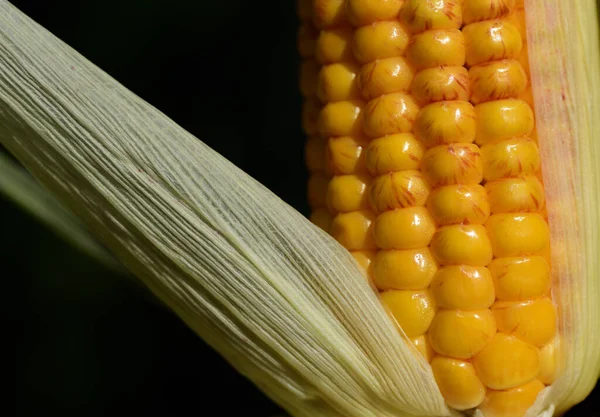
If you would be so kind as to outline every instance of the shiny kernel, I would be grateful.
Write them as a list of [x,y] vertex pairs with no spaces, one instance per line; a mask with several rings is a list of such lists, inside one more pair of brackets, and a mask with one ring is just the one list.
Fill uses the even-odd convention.
[[541,161],[538,146],[530,139],[526,137],[507,140],[496,144],[484,145],[481,149],[481,158],[483,162],[483,178],[487,181],[492,181],[503,178],[512,177],[517,177],[527,175],[533,175],[539,172],[541,165]]
[[312,25],[305,23],[300,25],[297,36],[297,48],[300,56],[303,58],[313,57],[315,53],[316,49],[317,32],[315,30]]
[[407,58],[412,65],[418,70],[441,66],[463,66],[465,62],[465,44],[463,34],[459,29],[451,29],[449,30],[429,30],[411,38],[406,53]]
[[424,156],[422,162],[422,170],[432,187],[455,184],[477,184],[481,182],[483,169],[479,148],[475,145],[471,144],[465,144],[455,143],[453,144],[436,146],[428,150]]
[[539,371],[540,367],[540,358],[538,348],[515,337],[498,332],[490,343],[474,358],[473,363],[479,377],[487,387],[497,390],[501,390],[513,388],[531,381],[535,378]]
[[477,129],[475,142],[479,145],[491,144],[521,136],[526,136],[530,135],[534,127],[534,117],[532,109],[525,101],[517,99],[507,99],[483,103],[475,106],[475,112],[477,123]]
[[370,142],[365,152],[365,163],[368,171],[371,175],[375,176],[397,171],[408,170],[415,170],[419,168],[420,162],[425,152],[425,146],[410,133],[400,133],[381,137]]
[[326,104],[320,112],[318,122],[319,132],[322,137],[340,136],[346,136],[359,135],[361,132],[361,119],[360,117],[363,103],[358,101],[340,101]]
[[450,310],[440,310],[436,315],[431,324],[429,331],[429,339],[434,351],[441,355],[446,356],[463,359],[468,359],[473,357],[483,349],[492,339],[496,332],[496,324],[493,316],[489,309],[481,309],[472,311]]
[[558,371],[558,359],[557,354],[559,346],[558,345],[558,338],[555,338],[553,341],[540,348],[540,370],[537,378],[546,385],[552,384],[556,379]]
[[411,86],[411,92],[416,101],[421,105],[425,105],[432,102],[459,100],[464,101],[469,101],[469,76],[465,67],[435,67],[422,70],[417,73]]
[[486,397],[479,409],[486,417],[524,417],[527,411],[535,402],[539,393],[546,387],[540,380],[536,379],[532,381],[512,389],[500,391],[490,390],[487,392]]
[[412,0],[407,0],[404,4],[400,12],[400,19],[406,25],[412,33],[419,33],[427,30],[436,29],[459,29],[462,24],[462,0],[438,0],[434,1]]
[[458,410],[464,410],[476,407],[484,400],[486,391],[485,388],[477,376],[474,368],[472,364],[466,361],[448,357],[436,356],[431,361],[432,370],[437,384],[445,401],[448,406]]
[[382,21],[393,20],[397,17],[404,0],[379,0],[375,1],[371,0],[348,0],[347,4],[349,19],[352,24],[358,27],[367,25],[375,22]]
[[495,293],[493,281],[490,272],[484,267],[478,267],[466,265],[455,265],[451,266],[445,266],[438,270],[431,284],[431,290],[436,300],[437,304],[440,308],[470,310],[487,309],[494,303],[495,297]]
[[467,24],[475,22],[500,18],[508,15],[515,8],[515,0],[465,0],[463,6],[463,19],[465,24]]
[[359,74],[358,83],[362,97],[366,100],[370,100],[385,94],[401,92],[409,92],[414,75],[413,71],[407,61],[402,57],[391,57],[393,58],[380,59],[363,66]]
[[539,212],[544,206],[544,189],[539,179],[533,176],[528,176],[517,178],[506,178],[486,183],[485,188],[490,204],[492,213],[531,212]]
[[486,266],[492,260],[493,254],[491,244],[485,227],[481,225],[454,225],[440,227],[432,238],[430,248],[436,259],[441,265],[458,265],[463,264],[477,266]]
[[329,182],[329,178],[321,173],[315,173],[309,177],[308,184],[308,201],[311,208],[321,207],[326,205],[327,190]]
[[425,248],[406,250],[379,250],[373,261],[372,271],[374,282],[378,289],[382,290],[393,289],[424,289],[429,286],[438,268],[436,262],[429,249]]
[[318,29],[322,29],[337,26],[341,26],[348,23],[347,17],[345,0],[313,0],[313,23]]
[[541,254],[549,244],[550,234],[547,222],[538,213],[518,213],[516,214],[493,214],[488,220],[485,225],[489,235],[495,257],[511,257],[528,255]]
[[496,296],[498,300],[519,301],[540,297],[547,294],[550,289],[550,275],[549,266],[542,256],[531,256],[529,257],[506,257],[494,259],[487,267],[490,272],[496,289]]
[[524,92],[528,84],[527,75],[518,61],[509,59],[484,63],[471,67],[469,71],[471,99],[472,103],[476,104],[489,101],[518,97]]
[[321,107],[319,102],[315,99],[308,100],[304,100],[302,107],[302,126],[305,133],[310,136],[317,134],[318,128],[318,119]]
[[365,64],[380,59],[403,56],[409,40],[409,36],[405,29],[396,21],[387,21],[385,22],[380,22],[358,28],[355,32],[353,47],[353,52],[356,59],[360,64]]
[[364,155],[367,144],[363,139],[351,136],[332,137],[327,141],[327,145],[325,149],[325,159],[328,170],[334,174],[339,175],[344,174],[363,173],[365,169]]
[[454,143],[469,143],[473,142],[475,138],[476,126],[475,111],[473,106],[469,102],[463,101],[443,101],[430,104],[422,108],[417,115],[414,125],[414,133],[417,138],[424,142],[425,146],[430,147],[438,145]]
[[418,336],[410,339],[415,348],[416,348],[417,352],[423,356],[427,362],[431,361],[434,355],[434,353],[426,336],[422,335],[423,336]]
[[376,251],[370,250],[372,251],[352,251],[350,252],[357,264],[359,269],[367,281],[372,290],[377,294],[377,289],[374,284],[372,280],[371,266],[373,258],[375,257]]
[[557,329],[557,318],[556,309],[552,302],[549,298],[541,298],[541,299],[516,302],[510,301],[499,301],[494,304],[491,309],[494,315],[499,331],[507,334],[511,334],[530,344],[537,346],[541,346],[550,342],[555,336]]
[[429,185],[420,171],[400,171],[379,176],[374,179],[369,187],[369,200],[372,210],[378,213],[399,208],[404,208],[414,206],[424,206],[427,200],[430,190]]
[[340,213],[334,217],[330,230],[330,234],[343,246],[349,250],[374,250],[377,248],[373,237],[372,228],[375,216],[371,211],[362,210],[364,211],[358,211],[346,213]]
[[330,180],[327,193],[327,206],[331,212],[335,213],[340,212],[350,212],[368,208],[368,197],[367,192],[369,177],[360,175],[343,175],[335,176]]
[[317,38],[315,56],[317,62],[324,65],[341,62],[349,62],[353,60],[352,45],[354,33],[350,28],[333,28],[332,29],[322,30]]
[[484,188],[478,184],[471,184],[469,185],[452,185],[435,188],[431,193],[427,202],[427,206],[432,216],[438,225],[465,224],[484,224],[490,213],[490,205]]
[[309,172],[317,172],[324,171],[325,167],[325,153],[326,141],[320,138],[316,137],[311,137],[306,141],[305,146],[305,163]]
[[425,207],[411,207],[384,212],[379,215],[376,220],[374,226],[374,237],[378,247],[381,249],[415,249],[424,247],[428,245],[436,229],[435,224],[428,211]]
[[305,60],[301,63],[300,72],[300,82],[299,82],[301,94],[305,97],[310,97],[316,94],[318,74],[319,70],[318,63],[314,60]]
[[319,227],[326,232],[329,232],[333,218],[332,216],[326,208],[320,207],[322,208],[317,208],[311,212],[310,218],[309,218],[312,223]]
[[408,338],[420,336],[426,333],[435,315],[435,306],[433,298],[428,290],[389,290],[381,293],[380,298],[384,306],[396,322],[404,331]]
[[359,99],[360,95],[357,83],[357,75],[359,68],[355,64],[349,63],[336,63],[322,67],[318,75],[316,91],[317,96],[323,103],[347,100]]
[[481,22],[470,24],[464,27],[462,32],[465,38],[466,52],[466,62],[468,66],[504,59],[518,58],[522,50],[523,42],[518,30],[510,23],[500,20],[489,20]]
[[513,12],[502,18],[502,20],[506,21],[510,23],[517,28],[523,40],[525,41],[527,37],[526,28],[526,20],[524,8],[524,5],[519,5],[518,3],[521,2],[521,3],[525,0],[517,0],[517,5],[516,6]]
[[410,132],[418,111],[418,106],[410,95],[402,93],[394,93],[381,96],[368,102],[364,110],[363,127],[364,134],[372,138],[376,138],[385,135]]

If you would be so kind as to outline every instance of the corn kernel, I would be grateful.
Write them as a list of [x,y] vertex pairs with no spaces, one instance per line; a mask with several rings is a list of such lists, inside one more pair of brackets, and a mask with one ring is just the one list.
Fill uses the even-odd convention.
[[464,223],[467,224],[484,224],[490,214],[490,207],[485,190],[480,184],[471,184],[469,185],[453,185],[438,187],[432,191],[427,202],[427,206],[432,216],[438,225],[447,225]]
[[531,212],[539,212],[544,206],[544,189],[539,179],[533,176],[527,176],[519,178],[506,178],[486,183],[485,188],[487,192],[491,208],[492,213]]
[[524,92],[528,84],[527,75],[518,61],[509,59],[480,64],[471,67],[469,71],[471,98],[471,103],[476,104],[488,101],[512,98],[516,98]]
[[414,125],[414,130],[415,136],[421,140],[428,147],[459,142],[464,143],[470,143],[474,141],[476,132],[475,111],[473,106],[469,103],[465,101],[444,101],[430,104],[422,108],[417,115]]
[[493,316],[489,309],[483,309],[481,310],[468,311],[454,310],[440,310],[436,315],[431,324],[428,335],[431,345],[435,352],[444,356],[462,359],[468,359],[473,357],[483,349],[492,339],[496,332],[496,324]]
[[300,91],[304,97],[310,97],[316,94],[317,83],[318,75],[318,71],[319,71],[317,62],[314,60],[305,60],[301,63],[300,72]]
[[458,100],[465,101],[469,101],[469,76],[465,67],[437,67],[425,69],[417,73],[413,81],[411,88],[411,92],[416,101],[421,105],[424,105],[433,102]]
[[524,417],[527,411],[534,403],[540,391],[544,389],[544,385],[541,381],[537,379],[515,388],[503,391],[489,390],[484,401],[479,408],[482,413],[487,417]]
[[539,373],[537,377],[540,381],[547,385],[552,384],[555,380],[557,376],[557,372],[558,368],[557,362],[558,338],[555,338],[553,341],[540,348],[540,369]]
[[340,212],[349,212],[368,208],[368,198],[367,191],[369,176],[350,174],[352,175],[342,175],[334,176],[329,182],[327,194],[327,206],[331,212],[335,213]]
[[313,23],[318,29],[322,29],[337,26],[341,26],[348,23],[346,9],[345,0],[313,0],[312,6],[313,12]]
[[329,232],[331,225],[333,219],[332,216],[327,209],[321,207],[313,210],[309,218],[311,222],[326,232]]
[[418,106],[410,95],[402,93],[394,93],[381,96],[370,101],[366,106],[364,111],[363,128],[365,134],[370,137],[374,138],[390,134],[410,132],[418,110]]
[[431,284],[431,290],[434,295],[437,304],[440,308],[470,310],[487,309],[494,303],[495,297],[495,293],[493,281],[490,272],[484,267],[480,267],[465,265],[456,265],[452,266],[445,266],[438,270]]
[[368,0],[348,0],[347,4],[349,19],[352,24],[356,26],[364,26],[379,21],[394,20],[397,16],[403,3],[403,0],[380,0],[376,1]]
[[352,251],[350,252],[364,276],[368,279],[370,285],[375,292],[377,290],[372,280],[372,276],[371,269],[372,262],[377,252],[372,250],[364,250],[362,251]]
[[492,181],[503,178],[524,176],[529,175],[534,175],[539,172],[541,164],[540,154],[537,146],[534,141],[526,137],[522,137],[504,141],[496,144],[486,145],[481,148],[481,158],[483,162],[483,178],[487,181]]
[[483,103],[475,106],[475,111],[477,123],[477,130],[475,142],[480,145],[495,143],[517,137],[530,135],[534,128],[534,117],[532,109],[525,101],[517,99],[507,99]]
[[332,137],[327,141],[327,145],[325,149],[325,159],[327,169],[336,175],[358,173],[362,173],[366,170],[365,165],[364,157],[367,144],[364,139],[351,136]]
[[407,0],[404,4],[400,12],[400,17],[402,21],[409,29],[413,33],[418,33],[432,29],[459,29],[462,24],[462,12],[461,1],[457,0],[441,0],[435,1]]
[[328,189],[329,180],[326,176],[321,173],[315,173],[309,177],[307,190],[308,194],[308,201],[311,208],[321,207],[326,205],[327,187]]
[[349,63],[337,63],[328,65],[322,67],[318,75],[316,91],[317,96],[323,103],[347,100],[352,100],[360,98],[357,82],[357,76],[359,69],[355,64]]
[[313,27],[309,24],[303,24],[299,26],[297,37],[297,47],[299,54],[302,58],[307,58],[315,56],[316,47],[317,33]]
[[500,258],[495,259],[487,266],[492,276],[496,290],[496,296],[499,300],[518,301],[536,298],[547,294],[550,288],[550,273],[548,265],[542,256],[532,256],[528,257],[522,257]]
[[365,164],[369,173],[374,176],[397,171],[418,169],[422,158],[425,152],[423,144],[419,141],[410,133],[400,133],[379,138],[370,142],[365,152]]
[[556,309],[549,298],[545,297],[540,299],[517,302],[509,301],[497,301],[491,309],[494,315],[499,331],[516,336],[530,344],[537,346],[541,346],[548,343],[554,338],[557,328],[557,320]]
[[426,336],[422,335],[410,339],[412,343],[418,352],[420,354],[424,357],[427,362],[431,361],[434,355],[434,353]]
[[360,116],[363,103],[358,101],[340,101],[326,104],[320,111],[318,122],[319,130],[320,135],[324,137],[339,136],[345,136],[360,135],[361,131],[361,120]]
[[353,47],[354,56],[359,63],[364,64],[380,59],[403,56],[409,40],[409,36],[405,29],[396,21],[387,21],[375,23],[359,28],[355,31]]
[[429,249],[425,248],[406,250],[380,250],[374,258],[372,269],[374,282],[377,288],[381,290],[394,289],[424,289],[429,286],[438,268],[435,260]]
[[384,306],[404,332],[409,338],[412,337],[420,336],[426,333],[435,315],[435,304],[433,298],[428,290],[390,290],[380,293],[380,299]]
[[480,152],[478,147],[472,144],[452,143],[454,144],[436,146],[428,150],[424,156],[422,162],[422,170],[432,187],[455,184],[476,184],[481,182],[483,170]]
[[379,215],[376,220],[374,226],[374,235],[377,246],[381,249],[416,249],[424,247],[428,245],[435,231],[435,224],[428,211],[425,207],[411,207],[384,212]]
[[550,234],[547,222],[538,213],[519,213],[515,214],[493,214],[488,220],[485,225],[489,235],[495,257],[510,257],[539,254],[549,245]]
[[515,337],[498,332],[490,343],[474,358],[473,363],[479,377],[487,387],[497,390],[501,390],[513,388],[531,381],[535,378],[539,371],[540,367],[539,349]]
[[519,58],[522,48],[523,42],[520,34],[517,28],[508,22],[500,20],[490,20],[471,24],[464,27],[462,32],[465,38],[466,52],[466,64],[470,66],[503,59]]
[[372,228],[375,216],[371,211],[362,210],[364,211],[358,211],[346,213],[340,213],[334,217],[330,230],[331,235],[343,246],[349,250],[375,250],[377,247],[373,238]]
[[317,134],[318,128],[318,119],[321,107],[319,102],[313,98],[309,100],[304,100],[302,107],[302,126],[305,133],[310,136]]
[[354,34],[352,30],[348,28],[331,28],[333,29],[322,30],[317,38],[315,55],[316,61],[320,64],[324,65],[341,62],[349,62],[353,60],[352,43]]
[[424,206],[427,200],[430,190],[429,185],[420,171],[400,171],[379,176],[374,179],[369,188],[369,199],[371,207],[377,214],[384,211],[413,206]]
[[311,137],[306,141],[305,146],[305,163],[309,172],[317,172],[325,170],[325,152],[326,142],[318,137]]
[[445,401],[450,407],[459,410],[464,410],[476,407],[484,400],[486,391],[485,388],[477,376],[473,365],[467,361],[439,356],[435,356],[431,361],[432,371],[438,386]]
[[358,82],[362,97],[366,100],[370,100],[385,94],[409,91],[414,75],[413,71],[407,61],[402,57],[391,57],[393,58],[380,59],[363,66],[358,77]]
[[485,227],[481,225],[452,225],[440,227],[432,238],[430,248],[436,259],[441,265],[458,265],[463,264],[477,266],[485,266],[491,262],[493,255],[491,244]]
[[500,18],[508,15],[515,7],[515,0],[465,0],[463,6],[463,19],[465,24],[475,22]]
[[463,66],[465,62],[465,56],[466,52],[463,34],[459,29],[452,29],[450,30],[429,30],[413,37],[411,39],[407,48],[406,55],[411,64],[418,70],[441,66]]

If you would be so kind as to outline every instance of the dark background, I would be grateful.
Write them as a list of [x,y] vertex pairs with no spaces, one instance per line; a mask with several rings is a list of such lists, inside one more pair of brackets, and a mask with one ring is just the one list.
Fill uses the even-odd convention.
[[[176,417],[185,415],[271,417],[282,411],[234,370],[175,317],[153,301],[152,296],[135,283],[105,269],[64,242],[10,202],[0,198],[0,215],[4,228],[0,240],[0,261],[3,267],[5,322],[8,333],[3,338],[15,352],[4,360],[15,365],[14,394],[14,406],[1,407],[13,416],[57,415],[86,417],[127,414],[132,417],[154,414]],[[307,214],[304,190],[307,178],[303,163],[303,135],[300,129],[300,96],[297,91],[296,20],[293,0],[198,0],[151,0],[57,1],[13,0],[13,4],[132,90],[272,190],[295,208]],[[599,415],[583,408],[597,401],[598,389],[585,403],[568,412],[568,417]]]

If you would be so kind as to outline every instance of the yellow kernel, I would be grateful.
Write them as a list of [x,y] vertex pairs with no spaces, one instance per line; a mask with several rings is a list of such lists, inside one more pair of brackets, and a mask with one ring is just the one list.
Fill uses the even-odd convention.
[[449,30],[429,30],[412,37],[407,48],[406,55],[410,63],[418,70],[440,66],[463,66],[465,62],[465,44],[462,32],[457,29],[451,29]]
[[314,56],[316,48],[317,33],[311,24],[304,23],[299,26],[297,37],[297,47],[299,54],[302,58],[306,58]]
[[394,209],[414,206],[424,206],[427,200],[430,190],[429,185],[420,171],[400,171],[379,176],[374,179],[369,188],[369,199],[372,210],[378,213]]
[[382,249],[415,249],[424,247],[428,245],[435,231],[435,224],[428,211],[425,207],[411,207],[384,212],[379,215],[376,220],[374,226],[374,237],[378,247]]
[[495,259],[487,266],[492,276],[496,290],[496,297],[500,300],[517,301],[530,299],[542,296],[548,293],[550,286],[550,274],[548,265],[542,256],[532,256],[528,257],[521,257],[499,258]]
[[465,24],[481,21],[494,19],[506,16],[515,8],[515,0],[465,0],[463,6],[463,19]]
[[481,225],[452,225],[440,227],[432,238],[430,248],[436,259],[441,265],[458,265],[463,264],[477,266],[485,266],[491,262],[493,255],[491,244],[485,227]]
[[333,219],[332,216],[326,208],[320,207],[322,208],[317,208],[312,211],[309,219],[313,223],[320,228],[326,232],[329,232],[331,225]]
[[549,245],[550,234],[547,222],[538,213],[518,213],[514,214],[497,214],[491,215],[485,225],[489,235],[495,257],[510,257],[539,254],[543,253],[544,249]]
[[429,249],[425,248],[406,250],[380,250],[374,258],[372,269],[374,282],[378,289],[382,290],[393,289],[424,289],[429,286],[438,268],[436,263]]
[[431,361],[434,355],[433,349],[431,348],[430,344],[425,335],[421,335],[410,339],[415,348],[416,348],[417,352],[423,356],[427,362]]
[[315,172],[324,171],[325,167],[325,152],[326,142],[320,138],[316,137],[311,137],[306,141],[305,146],[305,163],[309,172]]
[[537,146],[534,141],[526,137],[522,137],[504,141],[499,143],[486,145],[481,148],[481,158],[483,162],[483,178],[487,181],[493,181],[501,178],[525,176],[526,175],[533,175],[539,172],[541,164],[540,154]]
[[385,136],[371,141],[366,149],[365,162],[368,172],[374,176],[397,171],[418,169],[422,158],[425,152],[425,146],[410,133],[401,133]]
[[402,93],[394,93],[381,96],[368,102],[364,111],[363,129],[365,134],[370,137],[374,138],[390,134],[410,132],[418,110],[418,106],[410,95]]
[[380,59],[363,66],[359,74],[358,81],[359,86],[362,96],[365,100],[370,100],[385,94],[409,91],[414,75],[413,71],[407,61],[402,57],[391,57],[393,58]]
[[433,102],[458,100],[465,101],[469,101],[469,76],[466,68],[462,67],[437,67],[425,69],[417,73],[413,81],[411,88],[411,92],[416,101],[421,105],[424,105]]
[[372,228],[375,215],[370,211],[363,210],[346,213],[340,213],[334,217],[330,230],[330,234],[343,246],[349,250],[374,250],[377,248],[373,239]]
[[352,24],[359,27],[379,21],[394,20],[397,16],[403,3],[403,0],[380,0],[376,1],[368,0],[348,0],[347,4],[349,19]]
[[518,61],[510,59],[489,62],[473,66],[469,71],[471,98],[471,103],[476,104],[488,101],[519,97],[524,92],[528,84],[527,75]]
[[539,371],[540,367],[540,360],[538,348],[515,337],[498,332],[490,343],[474,358],[473,363],[479,377],[486,386],[493,389],[500,390],[513,388],[531,381],[535,378]]
[[364,250],[360,251],[350,251],[358,266],[360,271],[362,272],[368,283],[375,293],[377,293],[377,289],[374,284],[372,280],[372,276],[371,269],[372,262],[376,254],[376,251],[370,250]]
[[355,64],[343,62],[327,65],[322,67],[318,75],[316,91],[317,97],[324,103],[337,101],[358,99],[360,96],[357,84],[357,74],[359,69]]
[[300,72],[300,82],[299,82],[301,94],[305,97],[310,97],[316,94],[317,83],[319,67],[315,60],[305,60],[301,63]]
[[435,315],[435,306],[433,298],[428,290],[389,290],[380,293],[380,299],[384,306],[409,338],[412,337],[420,336],[426,333]]
[[348,23],[346,9],[345,0],[313,0],[313,23],[318,29],[322,29],[337,26],[341,26]]
[[412,0],[407,0],[403,6],[400,13],[400,19],[409,29],[413,33],[419,33],[427,30],[436,29],[459,29],[462,24],[462,5],[460,0],[440,0],[434,1]]
[[540,370],[537,378],[546,385],[552,384],[556,379],[558,371],[558,338],[555,338],[553,341],[540,348]]
[[477,129],[475,142],[479,145],[491,144],[521,136],[526,136],[530,135],[534,127],[534,117],[532,109],[525,101],[517,99],[507,99],[483,103],[475,106],[475,111],[477,123]]
[[370,25],[361,27],[355,31],[353,47],[354,56],[359,63],[364,64],[380,59],[401,56],[403,55],[409,40],[409,36],[405,29],[396,21],[386,21],[374,23]]
[[436,146],[428,150],[424,156],[422,162],[422,170],[432,187],[455,184],[477,184],[481,182],[483,170],[480,152],[478,147],[472,144],[452,143],[454,144]]
[[492,339],[496,332],[496,324],[493,315],[489,309],[483,309],[479,310],[468,311],[454,310],[440,310],[436,315],[431,324],[429,331],[429,339],[434,351],[441,355],[446,356],[463,359],[468,359],[473,357],[483,349]]
[[327,193],[327,206],[331,212],[335,213],[340,212],[349,212],[368,208],[368,199],[367,190],[369,177],[360,175],[343,175],[335,176],[330,180]]
[[521,53],[523,42],[518,30],[515,26],[505,21],[499,20],[489,20],[481,22],[470,24],[464,27],[462,33],[464,34],[466,49],[466,65],[471,66],[497,60],[514,58],[517,59]]
[[473,106],[469,102],[463,101],[443,101],[430,104],[422,108],[417,115],[414,125],[414,132],[416,137],[422,141],[428,147],[445,144],[461,142],[462,143],[469,143],[473,142],[475,138],[476,126],[475,111]]
[[367,145],[365,140],[352,136],[342,136],[331,138],[327,141],[327,145],[325,149],[325,159],[328,170],[337,175],[346,174],[361,173],[365,172],[364,151]]
[[500,391],[490,390],[487,392],[486,397],[479,409],[486,417],[524,417],[527,411],[535,402],[540,391],[546,387],[540,380],[536,379],[523,385],[507,390]]
[[310,20],[312,17],[312,0],[297,0],[296,3],[296,12],[300,20]]
[[516,336],[526,342],[536,346],[541,346],[549,342],[554,338],[557,328],[557,318],[556,309],[549,298],[541,298],[541,299],[516,302],[512,301],[497,301],[491,309],[497,322],[498,331]]
[[485,188],[487,192],[491,208],[491,213],[532,212],[539,212],[544,206],[544,190],[542,185],[538,178],[533,176],[527,176],[519,178],[506,178],[486,183]]
[[471,363],[459,359],[436,356],[431,361],[431,365],[434,377],[444,399],[448,406],[458,410],[464,410],[476,407],[484,400],[486,391],[485,388],[477,376],[474,368]]
[[452,185],[435,188],[431,193],[427,202],[427,206],[432,216],[438,225],[447,225],[464,223],[467,224],[484,224],[490,213],[490,205],[484,188],[478,184],[471,184],[469,185]]
[[[503,17],[502,20],[510,23],[517,28],[523,40],[525,41],[527,37],[526,28],[526,20],[525,16],[524,5],[517,4],[513,12]],[[517,2],[523,2],[523,0],[517,0]]]
[[321,207],[326,205],[327,187],[328,189],[329,179],[324,174],[320,173],[315,173],[310,176],[308,182],[308,201],[311,208]]
[[480,267],[465,265],[455,265],[451,266],[445,266],[438,270],[431,284],[431,290],[434,295],[437,304],[440,308],[470,310],[487,309],[494,303],[495,297],[495,293],[493,281],[490,272],[484,267]]
[[317,62],[324,65],[340,62],[348,62],[353,59],[352,44],[354,34],[352,30],[348,28],[333,28],[321,31],[317,39],[316,46],[315,57]]
[[360,116],[363,103],[358,101],[340,101],[326,104],[320,111],[318,122],[319,130],[320,135],[324,137],[339,136],[346,136],[359,135],[361,132],[361,121]]
[[302,126],[305,133],[310,136],[317,134],[318,126],[318,118],[320,111],[320,103],[314,99],[304,100],[302,107]]

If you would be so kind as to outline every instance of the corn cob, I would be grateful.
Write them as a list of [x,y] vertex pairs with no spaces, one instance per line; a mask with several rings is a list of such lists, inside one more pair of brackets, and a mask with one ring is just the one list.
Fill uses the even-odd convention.
[[[522,417],[544,387],[555,381],[557,370],[557,313],[550,290],[549,230],[545,213],[545,198],[530,89],[523,2],[512,0],[313,0],[300,6],[304,26],[311,16],[316,31],[317,80],[312,90],[302,87],[304,96],[316,95],[321,103],[317,125],[307,146],[307,165],[314,173],[318,164],[333,177],[321,176],[319,188],[327,196],[317,201],[309,191],[313,220],[352,252],[398,327],[430,364],[438,386],[448,405],[457,410],[479,409],[486,416]],[[317,143],[326,143],[326,152],[312,151]],[[331,225],[323,220],[326,207],[333,218]]]

